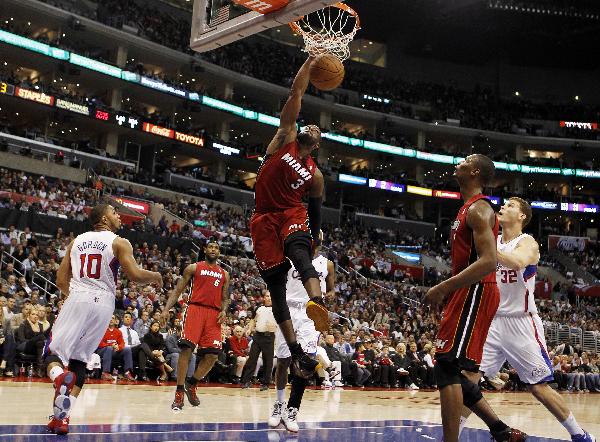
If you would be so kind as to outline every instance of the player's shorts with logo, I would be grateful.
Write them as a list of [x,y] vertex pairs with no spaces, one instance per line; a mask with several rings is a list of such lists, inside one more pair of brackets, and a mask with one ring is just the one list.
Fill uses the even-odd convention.
[[94,290],[92,291],[71,291],[60,311],[52,328],[50,336],[46,344],[46,351],[58,356],[65,365],[71,359],[88,363],[92,355],[98,347],[108,327],[115,308],[115,295],[111,292]]
[[536,384],[553,380],[553,370],[546,346],[542,322],[537,314],[526,313],[518,316],[496,316],[492,322],[484,348],[480,370],[488,377],[492,377],[498,373],[506,360],[516,371],[522,382],[529,384]]
[[[314,323],[306,314],[306,303],[302,302],[288,302],[292,322],[298,342],[306,353],[312,355],[316,354],[318,342],[320,334],[315,328]],[[286,358],[291,357],[291,353],[287,344],[279,327],[278,326],[275,336],[275,356],[278,358]]]
[[260,270],[267,270],[285,262],[286,258],[284,252],[284,243],[288,236],[298,231],[309,232],[307,209],[303,206],[298,206],[283,211],[262,213],[254,213],[250,222],[250,230],[255,254],[256,262]]
[[181,339],[199,347],[201,349],[222,349],[222,344],[221,326],[217,321],[220,310],[214,307],[195,304],[188,304],[183,315],[183,329]]
[[483,348],[490,325],[498,308],[499,302],[499,292],[496,283],[478,283],[468,287],[462,288],[454,292],[449,299],[443,311],[436,342],[436,360],[444,360],[452,362],[458,361],[459,367],[466,370],[476,372],[481,361]]

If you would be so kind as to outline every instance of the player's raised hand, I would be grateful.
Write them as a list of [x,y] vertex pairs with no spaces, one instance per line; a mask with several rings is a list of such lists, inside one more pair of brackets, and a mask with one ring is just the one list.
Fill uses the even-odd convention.
[[225,311],[220,311],[217,317],[217,323],[221,324],[225,323],[227,314],[226,313]]
[[164,309],[161,314],[160,317],[160,321],[161,327],[165,327],[167,324],[170,318],[169,310]]

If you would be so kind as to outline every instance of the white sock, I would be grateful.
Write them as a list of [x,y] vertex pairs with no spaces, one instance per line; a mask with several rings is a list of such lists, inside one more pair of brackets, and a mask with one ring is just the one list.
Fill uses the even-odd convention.
[[69,398],[71,402],[71,407],[70,405],[69,411],[67,415],[67,417],[69,417],[74,407],[77,397],[70,395]]
[[565,421],[561,423],[569,433],[571,435],[582,435],[585,433],[584,431],[579,425],[574,417],[572,413],[570,413],[568,417]]
[[63,373],[64,373],[64,369],[62,367],[58,366],[54,366],[50,371],[49,373],[49,377],[53,383],[55,379]]
[[460,419],[459,434],[459,438],[461,434],[466,425],[466,423],[468,419],[468,417],[461,416]]
[[282,390],[277,389],[277,401],[282,402],[286,401],[285,400],[285,389],[280,389]]

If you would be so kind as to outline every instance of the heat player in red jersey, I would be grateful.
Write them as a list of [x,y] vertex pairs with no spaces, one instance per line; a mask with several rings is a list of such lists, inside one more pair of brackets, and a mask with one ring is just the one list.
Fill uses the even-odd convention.
[[[165,323],[169,317],[169,311],[175,304],[188,285],[192,280],[192,291],[183,314],[183,329],[179,345],[181,349],[177,370],[177,387],[174,401],[171,408],[177,411],[182,410],[184,403],[184,392],[192,406],[198,406],[200,402],[196,393],[196,385],[212,368],[216,361],[222,346],[221,325],[225,320],[228,307],[230,302],[229,293],[229,274],[216,263],[221,253],[217,242],[210,241],[204,249],[206,260],[197,263],[188,265],[169,298],[162,314],[162,319]],[[198,355],[202,357],[194,374],[187,383],[185,379],[191,354],[198,345]]]
[[[298,72],[292,85],[289,97],[281,112],[279,129],[267,148],[266,155],[259,170],[255,187],[255,209],[250,226],[256,261],[262,277],[266,283],[272,298],[274,316],[290,349],[293,367],[300,376],[310,376],[318,364],[304,353],[297,341],[286,300],[286,284],[290,261],[298,271],[302,282],[310,298],[306,308],[309,318],[313,320],[318,331],[326,332],[329,326],[327,309],[323,305],[319,277],[312,263],[312,248],[318,242],[321,224],[321,209],[324,187],[323,176],[310,154],[320,147],[321,133],[317,126],[310,125],[297,132],[296,122],[301,108],[301,102],[309,82],[309,69],[313,57],[309,57]],[[304,196],[308,196],[308,210],[302,203]]]
[[437,350],[435,372],[437,385],[440,391],[441,411],[445,442],[458,442],[462,405],[472,409],[488,426],[496,441],[523,441],[527,436],[509,427],[499,419],[484,400],[477,383],[483,348],[489,328],[499,304],[499,293],[496,283],[496,247],[499,225],[498,220],[489,200],[483,194],[483,188],[493,182],[495,167],[492,161],[484,155],[474,153],[456,166],[455,176],[459,184],[462,197],[465,202],[452,226],[451,233],[452,277],[427,291],[425,301],[434,305],[445,303],[436,341]]

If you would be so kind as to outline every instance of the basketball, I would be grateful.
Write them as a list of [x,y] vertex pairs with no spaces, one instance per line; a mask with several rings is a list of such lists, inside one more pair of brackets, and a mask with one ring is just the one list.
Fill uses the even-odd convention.
[[310,81],[318,90],[329,91],[335,89],[341,84],[344,78],[345,70],[343,64],[336,56],[329,54],[324,54],[315,58],[310,68]]

